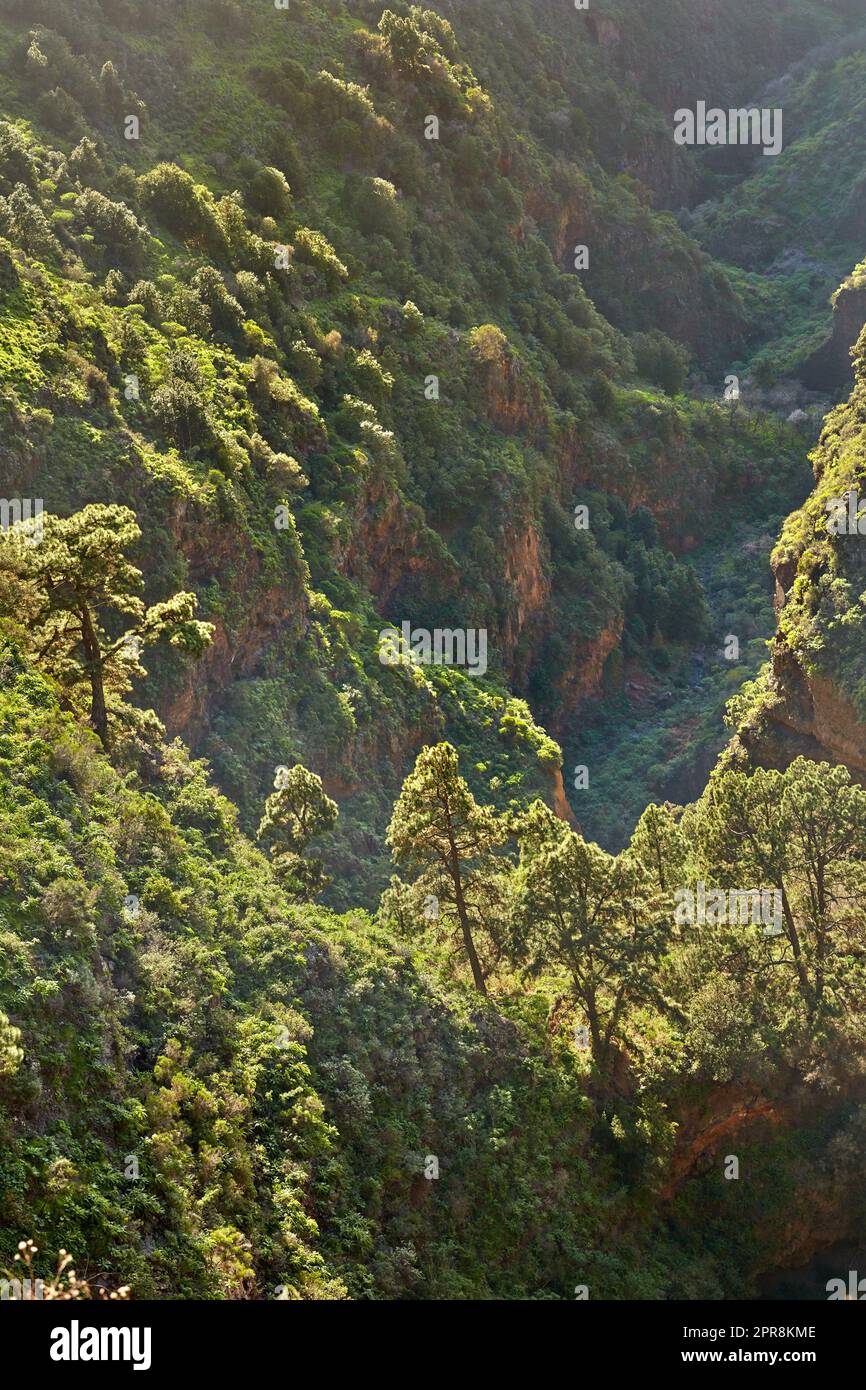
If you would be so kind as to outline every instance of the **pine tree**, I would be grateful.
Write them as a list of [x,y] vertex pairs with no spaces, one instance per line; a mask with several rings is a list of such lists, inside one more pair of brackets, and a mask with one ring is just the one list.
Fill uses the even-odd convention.
[[396,865],[415,871],[417,888],[436,903],[436,923],[456,930],[469,964],[476,990],[486,995],[485,977],[474,936],[480,929],[494,937],[494,923],[502,897],[503,862],[494,852],[506,839],[506,828],[492,810],[478,806],[465,780],[459,775],[457,753],[449,743],[443,743],[423,749],[397,800],[387,836]]
[[659,806],[651,803],[643,813],[633,833],[629,846],[629,855],[651,882],[660,890],[668,893],[681,884],[686,856],[687,844],[670,805]]
[[[67,518],[46,515],[38,519],[44,533],[40,540],[31,522],[11,528],[0,540],[0,598],[4,609],[17,617],[19,637],[41,666],[61,684],[66,707],[78,711],[84,701],[91,724],[106,750],[110,749],[110,719],[123,714],[122,698],[131,688],[131,677],[147,674],[139,660],[140,650],[164,637],[175,646],[199,656],[211,639],[212,625],[194,620],[197,598],[186,591],[148,607],[140,596],[144,577],[126,553],[142,536],[133,511],[124,507],[93,504]],[[123,629],[113,636],[108,627]]]
[[743,888],[770,888],[779,891],[787,952],[783,961],[793,972],[810,1020],[814,1020],[825,999],[830,980],[838,990],[845,974],[862,955],[862,895],[866,880],[866,790],[853,784],[847,768],[797,758],[784,772],[758,769],[750,774],[728,771],[715,776],[694,814],[693,831],[706,873],[721,884]]
[[613,857],[566,826],[544,808],[533,808],[529,834],[521,837],[521,862],[516,875],[513,914],[514,953],[536,971],[554,965],[564,968],[570,977],[573,994],[586,1016],[595,1062],[603,1068],[619,1036],[629,1005],[659,998],[654,981],[656,963],[664,947],[672,919],[656,895],[646,892],[643,871],[626,855]]
[[310,899],[323,890],[329,881],[320,860],[305,858],[305,852],[311,840],[331,829],[338,817],[338,805],[326,794],[320,777],[298,763],[292,769],[280,769],[277,790],[267,799],[264,816],[258,828],[258,839],[271,844],[272,863],[276,874],[285,890],[300,899]]

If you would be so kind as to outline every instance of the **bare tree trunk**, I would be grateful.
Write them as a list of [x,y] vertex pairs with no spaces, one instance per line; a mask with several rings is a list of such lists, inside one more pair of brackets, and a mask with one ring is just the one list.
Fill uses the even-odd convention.
[[110,751],[107,710],[106,706],[100,648],[89,610],[85,603],[80,610],[84,651],[87,659],[87,667],[91,688],[91,706],[90,723],[97,734],[106,752]]
[[471,928],[462,886],[456,849],[452,840],[451,871],[452,879],[454,884],[455,900],[466,952],[469,960],[476,989],[483,995],[487,995],[485,982],[471,932]]

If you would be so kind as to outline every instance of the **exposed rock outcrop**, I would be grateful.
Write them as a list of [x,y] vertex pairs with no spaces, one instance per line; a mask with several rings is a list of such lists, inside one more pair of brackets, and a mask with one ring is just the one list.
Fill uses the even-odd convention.
[[797,756],[846,765],[857,780],[866,782],[866,725],[830,679],[815,672],[807,672],[791,649],[777,639],[774,644],[770,699],[763,705],[758,721],[739,730],[739,739],[753,761],[761,766],[785,769]]
[[805,362],[800,374],[803,382],[809,389],[834,393],[850,387],[853,379],[851,352],[866,324],[866,274],[855,273],[840,288],[834,300],[834,309],[831,335]]
[[213,641],[200,660],[188,668],[179,680],[174,681],[159,710],[169,735],[180,735],[194,744],[207,725],[224,691],[233,681],[253,674],[268,646],[285,634],[301,635],[307,623],[307,609],[303,585],[263,583],[261,556],[237,528],[215,528],[203,521],[197,509],[182,504],[169,519],[168,526],[178,548],[187,561],[190,581],[206,582],[215,575],[225,583],[225,591],[236,610],[235,619],[213,614]]
[[[755,764],[783,768],[796,756],[847,765],[856,778],[866,781],[866,609],[862,598],[866,584],[866,527],[862,526],[866,471],[866,336],[862,331],[853,355],[857,377],[851,399],[828,415],[819,445],[812,456],[817,487],[802,509],[788,519],[773,558],[778,631],[772,647],[772,663],[766,690],[739,730],[739,742]],[[858,292],[861,314],[866,308],[866,279]]]

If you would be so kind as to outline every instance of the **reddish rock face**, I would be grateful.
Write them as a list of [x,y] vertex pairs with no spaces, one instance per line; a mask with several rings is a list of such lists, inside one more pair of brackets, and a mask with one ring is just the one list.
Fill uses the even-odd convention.
[[773,682],[775,698],[767,706],[758,730],[740,730],[739,738],[752,760],[761,766],[783,769],[798,755],[815,760],[847,765],[856,780],[866,783],[866,725],[860,722],[854,710],[829,679],[814,672],[807,673],[791,650],[777,639],[773,657]]
[[830,337],[804,364],[801,374],[803,382],[810,390],[833,392],[850,387],[853,382],[853,371],[850,353],[866,324],[866,287],[843,285],[835,300],[832,332]]
[[620,44],[622,35],[618,25],[609,18],[592,14],[588,11],[587,18],[587,23],[594,39],[601,47],[612,48]]
[[355,508],[352,533],[343,550],[335,558],[340,572],[363,583],[384,606],[409,576],[427,574],[439,593],[451,591],[456,578],[454,568],[443,564],[441,556],[434,557],[426,543],[427,535],[420,512],[413,513],[386,477],[378,473],[369,475]]
[[188,566],[191,581],[217,577],[242,616],[231,634],[223,617],[214,618],[213,642],[198,661],[172,689],[159,711],[169,735],[181,735],[193,744],[207,725],[213,708],[228,685],[234,680],[253,673],[267,647],[284,633],[302,634],[308,619],[303,586],[292,584],[288,576],[285,584],[263,584],[260,557],[238,529],[202,524],[194,509],[182,504],[169,520],[169,529]]

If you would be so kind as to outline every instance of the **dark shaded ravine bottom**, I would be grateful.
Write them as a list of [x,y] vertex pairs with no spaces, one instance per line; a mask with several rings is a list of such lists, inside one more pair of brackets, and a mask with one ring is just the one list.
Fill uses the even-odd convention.
[[[798,1268],[768,1273],[759,1280],[759,1300],[824,1301],[828,1299],[827,1282],[841,1277],[848,1285],[851,1270],[856,1273],[855,1285],[860,1278],[866,1279],[866,1246],[861,1242],[843,1242],[818,1251],[809,1262]],[[866,1298],[866,1291],[860,1297]]]

